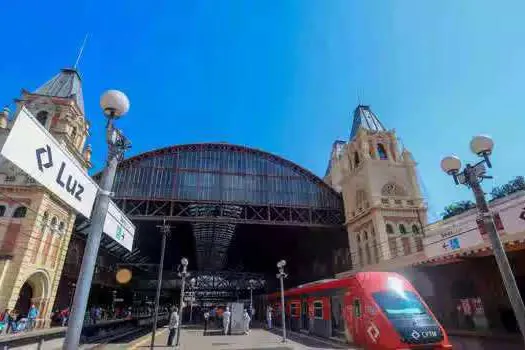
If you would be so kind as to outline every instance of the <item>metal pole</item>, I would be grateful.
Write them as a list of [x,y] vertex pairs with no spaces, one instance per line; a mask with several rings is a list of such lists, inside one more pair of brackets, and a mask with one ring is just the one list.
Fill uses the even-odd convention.
[[182,284],[181,287],[180,303],[179,316],[179,326],[177,332],[176,347],[179,347],[181,329],[182,325],[182,318],[184,298],[185,285],[185,281],[187,269],[187,267],[183,265],[183,269],[181,275]]
[[485,228],[489,236],[492,246],[495,258],[497,263],[511,304],[522,335],[525,342],[525,306],[521,296],[504,248],[500,239],[491,214],[483,191],[475,173],[471,167],[467,166],[465,173],[468,183],[473,191],[478,209],[482,217]]
[[253,294],[252,290],[253,292],[253,287],[250,287],[250,317],[253,317]]
[[284,289],[284,283],[283,281],[284,277],[284,273],[281,273],[280,276],[281,297],[282,315],[282,325],[283,337],[282,342],[286,342],[286,323],[285,308]]
[[[102,235],[105,218],[107,213],[110,200],[110,195],[116,171],[119,158],[121,153],[114,150],[115,146],[111,144],[109,146],[110,152],[107,166],[103,173],[95,207],[88,233],[88,237],[76,286],[72,309],[67,331],[63,346],[63,350],[77,350],[79,347],[79,343],[85,314],[91,285],[99,247]],[[112,128],[111,119],[109,120],[107,128]]]
[[190,306],[190,324],[192,324],[192,316],[193,304],[193,300],[191,300],[190,303],[191,303]]
[[156,331],[158,319],[158,313],[160,297],[162,281],[163,267],[165,252],[166,241],[168,230],[163,227],[162,233],[161,254],[158,270],[157,289],[156,294],[154,314],[153,320],[151,340],[150,347],[152,349],[154,348]]

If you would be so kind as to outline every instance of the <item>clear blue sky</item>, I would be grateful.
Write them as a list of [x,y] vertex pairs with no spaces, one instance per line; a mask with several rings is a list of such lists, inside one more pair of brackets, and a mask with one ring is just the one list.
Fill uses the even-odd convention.
[[358,91],[363,103],[370,104],[386,126],[393,129],[417,158],[432,215],[454,200],[470,198],[468,190],[455,188],[451,180],[440,172],[439,163],[443,155],[456,152],[462,159],[474,159],[467,148],[471,135],[486,132],[495,138],[494,180],[487,184],[487,189],[525,172],[519,154],[523,151],[525,124],[524,90],[525,74],[525,23],[523,19],[525,5],[522,1],[486,2],[475,0],[406,1],[290,0],[127,1],[69,0],[63,1],[3,2],[0,37],[3,48],[0,63],[0,103],[11,103],[23,87],[32,91],[63,67],[72,65],[86,31],[91,35],[79,68],[83,77],[87,114],[92,126],[95,167],[99,169],[105,156],[102,118],[98,105],[99,95],[107,88],[119,88],[129,95],[132,107],[128,116],[119,123],[134,143],[133,154],[172,144],[213,141],[224,141],[256,147],[288,158],[320,175],[324,174],[332,141],[337,138],[348,139],[351,123],[350,112],[356,107]]

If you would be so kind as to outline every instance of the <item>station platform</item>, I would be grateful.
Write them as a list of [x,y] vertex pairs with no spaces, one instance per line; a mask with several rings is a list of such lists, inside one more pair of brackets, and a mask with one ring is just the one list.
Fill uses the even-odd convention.
[[[253,349],[266,350],[281,350],[338,349],[358,349],[356,348],[350,348],[325,341],[304,338],[296,334],[291,334],[286,343],[282,343],[282,336],[260,329],[251,330],[248,335],[222,335],[219,330],[210,332],[210,335],[203,336],[203,329],[183,329],[181,334],[179,350],[249,350]],[[151,333],[123,347],[107,348],[110,349],[117,349],[144,350],[150,348]],[[159,330],[156,334],[155,348],[161,348],[170,349],[167,345],[168,332],[167,327]]]

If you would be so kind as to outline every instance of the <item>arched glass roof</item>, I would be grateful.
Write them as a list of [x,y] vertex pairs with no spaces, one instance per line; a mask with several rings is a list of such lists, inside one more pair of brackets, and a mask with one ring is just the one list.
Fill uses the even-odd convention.
[[195,202],[214,202],[259,205],[280,205],[296,207],[309,207],[333,209],[342,209],[341,197],[318,177],[298,165],[272,154],[251,148],[223,143],[204,143],[173,146],[141,154],[123,161],[119,165],[113,189],[117,198],[168,199]]

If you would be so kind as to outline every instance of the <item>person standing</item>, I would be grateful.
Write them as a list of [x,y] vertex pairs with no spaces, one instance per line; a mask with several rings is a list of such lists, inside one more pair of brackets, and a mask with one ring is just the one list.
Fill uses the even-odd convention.
[[205,336],[207,331],[208,325],[210,314],[208,311],[205,311],[204,314],[204,330],[203,335]]
[[224,333],[225,335],[229,334],[230,320],[231,316],[231,312],[229,311],[229,307],[226,307],[226,309],[224,313],[223,314],[223,323]]
[[272,310],[271,306],[268,306],[267,311],[266,320],[267,318],[267,325],[268,329],[272,329]]
[[33,303],[28,313],[28,330],[31,331],[33,330],[36,324],[36,320],[39,314],[39,312],[35,305]]
[[251,320],[250,315],[249,315],[247,310],[245,309],[244,308],[243,318],[244,334],[249,334],[250,328],[250,322]]
[[167,344],[169,347],[173,346],[173,341],[177,331],[178,331],[179,325],[179,321],[178,308],[176,307],[172,307],[171,309],[171,313],[170,315],[168,329],[169,327],[169,334]]

